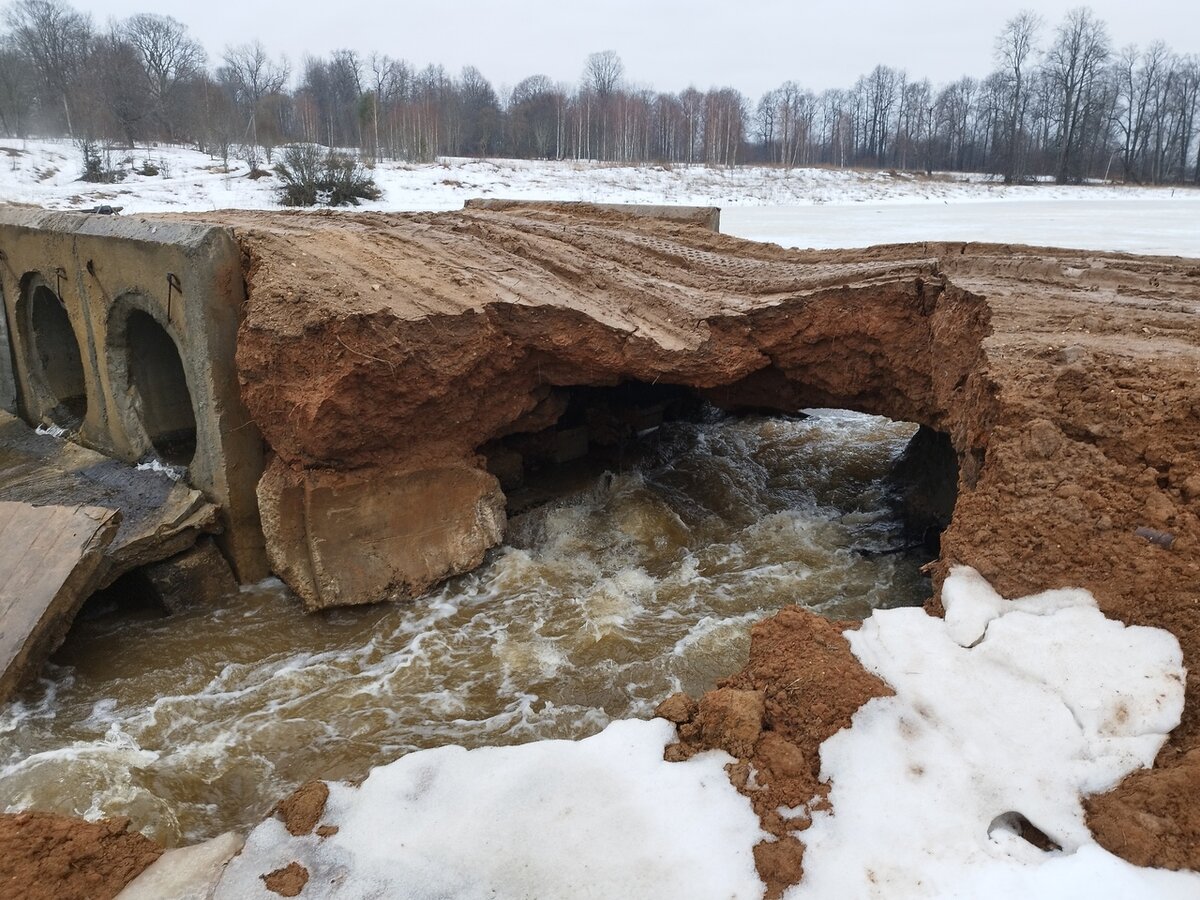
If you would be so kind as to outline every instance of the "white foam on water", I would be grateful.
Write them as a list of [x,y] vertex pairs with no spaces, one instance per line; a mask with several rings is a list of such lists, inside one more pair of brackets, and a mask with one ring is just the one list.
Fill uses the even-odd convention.
[[[513,520],[512,544],[493,552],[484,566],[411,603],[306,616],[276,580],[248,589],[218,608],[134,621],[112,616],[79,623],[80,641],[69,641],[43,683],[0,712],[0,764],[13,764],[48,750],[65,751],[22,778],[0,778],[0,807],[50,806],[130,812],[131,804],[106,790],[118,779],[171,807],[175,818],[135,815],[134,826],[169,844],[188,843],[255,823],[280,796],[311,776],[362,778],[369,768],[422,748],[451,744],[469,746],[589,736],[617,718],[647,717],[664,697],[678,689],[698,693],[741,666],[748,647],[747,624],[790,602],[827,605],[834,616],[864,615],[873,605],[919,599],[923,586],[913,562],[841,551],[849,539],[869,547],[895,546],[897,523],[841,525],[839,517],[880,503],[877,481],[913,430],[885,420],[836,414],[805,419],[722,419],[665,425],[638,466],[599,478],[590,488]],[[113,723],[158,758],[131,768],[102,745]],[[86,770],[70,763],[96,746]]]

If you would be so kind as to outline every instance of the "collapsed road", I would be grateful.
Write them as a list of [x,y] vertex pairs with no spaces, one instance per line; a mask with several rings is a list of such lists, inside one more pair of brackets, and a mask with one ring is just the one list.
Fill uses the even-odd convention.
[[[94,450],[131,463],[154,456],[187,468],[189,483],[219,510],[221,549],[244,581],[273,570],[313,609],[414,597],[450,575],[472,569],[505,535],[506,485],[519,484],[532,452],[575,456],[590,440],[563,416],[587,389],[633,384],[680,387],[724,408],[791,411],[813,406],[843,407],[917,423],[951,447],[957,460],[957,499],[933,569],[935,595],[951,564],[971,565],[1008,597],[1066,584],[1089,589],[1105,613],[1127,623],[1163,627],[1179,637],[1189,671],[1183,719],[1151,768],[1088,805],[1101,844],[1141,865],[1200,868],[1200,821],[1180,798],[1200,785],[1200,418],[1200,261],[996,245],[918,244],[835,252],[794,251],[727,238],[711,230],[711,216],[669,218],[579,204],[492,204],[439,214],[220,213],[118,220],[9,210],[0,219],[1,270],[12,364],[7,381],[0,360],[0,403],[32,424],[54,423]],[[812,766],[822,729],[793,729],[788,738]],[[840,679],[836,662],[806,689],[822,693]]]

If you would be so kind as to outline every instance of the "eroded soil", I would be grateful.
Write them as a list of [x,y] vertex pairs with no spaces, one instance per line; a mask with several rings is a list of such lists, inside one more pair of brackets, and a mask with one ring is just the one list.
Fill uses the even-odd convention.
[[[1105,613],[1128,623],[1164,627],[1180,638],[1189,672],[1185,713],[1155,766],[1089,803],[1091,823],[1102,845],[1138,864],[1200,868],[1200,829],[1187,799],[1200,790],[1200,262],[1015,246],[920,244],[837,252],[798,252],[741,241],[687,226],[547,207],[418,215],[215,213],[207,220],[233,226],[245,252],[249,303],[237,350],[245,399],[275,454],[266,478],[289,483],[320,472],[397,473],[452,461],[477,468],[479,446],[512,431],[535,430],[555,421],[557,392],[565,386],[638,380],[690,386],[721,405],[791,410],[807,406],[840,406],[912,421],[949,434],[959,458],[959,500],[935,570],[935,589],[953,562],[974,566],[1008,597],[1071,584],[1092,590]],[[790,799],[821,790],[812,773],[818,747],[879,686],[861,680],[835,629],[785,614],[756,634],[755,662],[742,674],[684,719],[686,747],[727,746],[772,772]],[[780,679],[797,677],[771,647],[814,652],[827,663],[804,674],[804,696],[792,702]],[[761,871],[776,888],[799,875],[796,847],[760,855]],[[740,734],[706,724],[706,707]]]
[[68,816],[39,812],[0,815],[0,897],[30,900],[63,900],[67,898],[88,898],[92,900],[110,900],[164,852],[159,845],[139,834],[127,832],[127,819],[109,819],[91,823]]

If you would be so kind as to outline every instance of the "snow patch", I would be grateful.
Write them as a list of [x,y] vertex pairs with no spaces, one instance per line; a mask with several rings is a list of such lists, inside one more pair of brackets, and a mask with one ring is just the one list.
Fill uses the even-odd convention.
[[[1200,257],[1200,234],[1194,226],[1200,189],[1114,185],[1004,185],[983,174],[938,173],[933,177],[896,177],[887,172],[745,165],[730,169],[700,165],[632,166],[581,160],[542,160],[443,158],[431,163],[380,162],[370,171],[384,195],[378,200],[362,203],[362,210],[419,211],[460,209],[468,198],[489,196],[510,199],[722,206],[724,232],[741,237],[799,247],[851,247],[904,241],[981,240]],[[229,209],[279,209],[276,177],[249,179],[247,166],[235,161],[227,173],[215,158],[187,147],[160,145],[128,151],[125,168],[134,167],[120,184],[91,185],[77,181],[81,168],[80,152],[69,142],[2,139],[0,146],[18,152],[0,167],[0,200],[57,209],[80,209],[107,204],[121,207],[124,213]],[[146,158],[152,158],[162,173],[151,177],[135,171]]]
[[38,425],[35,429],[35,433],[39,435],[48,435],[57,438],[64,438],[69,434],[68,430],[57,425],[44,423]]
[[705,753],[684,763],[663,762],[663,747],[675,737],[674,727],[663,720],[614,722],[598,735],[576,742],[558,740],[475,750],[451,747],[415,752],[374,770],[358,789],[333,783],[322,822],[339,827],[334,836],[292,838],[279,820],[269,819],[252,832],[241,855],[230,863],[215,895],[218,900],[275,899],[259,877],[296,861],[310,871],[305,898],[553,898],[759,898],[763,889],[753,865],[752,846],[765,836],[748,802],[734,790],[723,767],[731,758],[720,752]]
[[[948,618],[932,618],[920,609],[880,610],[847,637],[857,658],[895,690],[895,696],[873,699],[857,712],[850,727],[821,745],[822,777],[830,780],[832,812],[815,812],[805,840],[804,882],[787,893],[787,898],[1069,897],[1073,898],[1200,897],[1200,875],[1137,868],[1098,847],[1086,826],[1080,797],[1109,789],[1129,773],[1149,764],[1182,714],[1185,672],[1178,640],[1162,629],[1130,627],[1104,617],[1089,592],[1074,589],[1050,591],[1011,601],[1003,600],[975,570],[956,566],[942,590]],[[1062,849],[1040,850],[1011,825],[1022,816]]]
[[187,473],[187,467],[170,465],[157,458],[151,458],[145,462],[139,463],[136,467],[137,471],[148,471],[162,474],[174,481],[178,482],[183,480]]

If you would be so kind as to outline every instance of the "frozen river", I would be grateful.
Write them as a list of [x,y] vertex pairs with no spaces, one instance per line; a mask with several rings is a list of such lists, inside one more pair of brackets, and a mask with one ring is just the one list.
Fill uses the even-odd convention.
[[1148,199],[1078,199],[979,201],[854,203],[797,206],[728,207],[722,210],[722,231],[731,235],[798,248],[841,248],[916,241],[985,241],[1139,253],[1200,257],[1200,191],[1180,190],[1177,196]]

